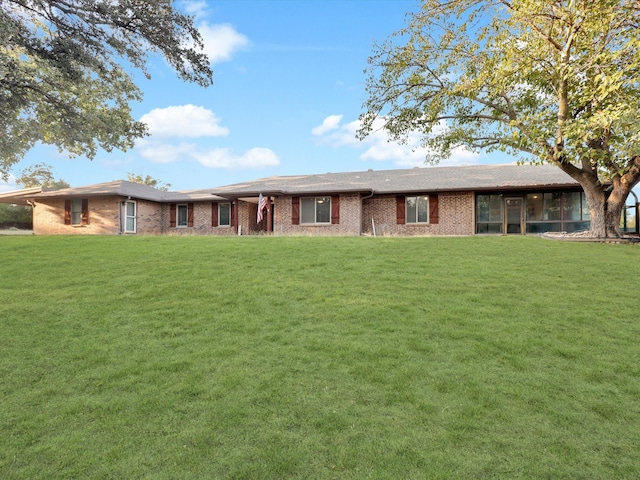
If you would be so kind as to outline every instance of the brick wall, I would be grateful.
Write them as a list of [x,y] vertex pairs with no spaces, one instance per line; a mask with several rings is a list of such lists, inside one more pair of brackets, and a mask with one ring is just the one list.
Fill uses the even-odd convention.
[[344,194],[340,196],[340,215],[339,224],[305,225],[292,225],[292,204],[291,197],[274,197],[274,235],[307,235],[311,236],[334,235],[360,235],[360,225],[361,221],[360,204],[360,194]]
[[[194,202],[194,218],[193,227],[170,227],[171,218],[170,209],[172,204],[163,204],[161,210],[162,226],[161,233],[172,235],[237,235],[237,230],[235,227],[225,226],[212,227],[212,202]],[[245,202],[239,201],[237,214],[243,233],[247,231],[249,220],[249,214],[246,210],[250,209],[250,205]],[[179,202],[183,204],[192,202]]]
[[78,234],[111,235],[118,234],[120,230],[119,223],[120,202],[118,197],[93,197],[88,199],[88,225],[65,225],[64,221],[65,203],[64,199],[38,200],[33,212],[34,235],[74,235]]
[[137,234],[148,235],[156,235],[162,233],[162,216],[161,205],[155,202],[140,200],[136,200],[137,206],[136,216],[137,216],[136,222]]
[[[292,225],[291,196],[273,197],[274,235],[373,235],[372,218],[375,223],[376,235],[472,235],[474,231],[474,196],[472,192],[439,194],[439,223],[426,225],[398,225],[396,221],[396,195],[382,195],[364,199],[358,194],[340,194],[340,224],[322,225]],[[38,235],[67,234],[84,234],[115,235],[120,233],[122,199],[118,197],[91,197],[88,202],[89,212],[89,224],[85,226],[64,225],[64,199],[52,199],[45,202],[38,201],[34,210],[34,233]],[[194,202],[194,227],[170,228],[170,204],[161,204],[137,199],[137,234],[146,235],[162,234],[179,235],[237,235],[237,228],[225,226],[211,227],[212,202]],[[257,206],[253,203],[237,201],[237,217],[243,236],[266,231],[266,220],[256,225]]]
[[438,195],[439,219],[438,224],[410,224],[398,225],[396,213],[396,195],[375,196],[363,201],[362,233],[366,235],[373,234],[372,218],[375,225],[375,235],[397,235],[401,236],[424,235],[470,235],[474,234],[473,214],[474,196],[472,192],[463,192],[461,193],[442,193]]

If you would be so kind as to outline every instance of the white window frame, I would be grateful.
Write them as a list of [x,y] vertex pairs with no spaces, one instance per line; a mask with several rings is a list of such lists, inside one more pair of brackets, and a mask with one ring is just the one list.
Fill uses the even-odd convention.
[[[218,203],[218,226],[221,227],[230,227],[231,225],[231,203],[229,202],[221,202],[223,203]],[[228,223],[223,223],[222,220],[222,207],[224,206],[229,209],[228,210]]]
[[[137,201],[128,200],[123,203],[123,207],[124,213],[123,211],[124,223],[124,233],[137,233]],[[133,205],[133,215],[128,215],[128,205]],[[133,229],[128,229],[128,222],[129,218],[133,220]]]
[[[300,225],[331,225],[332,205],[331,196],[321,196],[319,197],[304,197],[300,198]],[[329,204],[329,215],[327,221],[320,222],[317,220],[318,212],[318,206],[319,200],[328,200]],[[303,216],[303,212],[304,210],[303,203],[313,201],[314,203],[314,221],[312,222],[304,221]]]
[[[430,202],[429,195],[414,195],[412,196],[406,196],[405,201],[405,218],[406,224],[430,224]],[[419,199],[426,199],[426,221],[419,221],[420,214],[419,205]],[[409,199],[413,199],[411,198],[416,199],[415,218],[409,218]]]
[[[188,210],[188,204],[177,204],[176,207],[176,228],[187,228],[188,226],[188,217],[189,219]],[[180,224],[180,212],[183,208],[184,209],[185,215],[184,220],[184,224]]]

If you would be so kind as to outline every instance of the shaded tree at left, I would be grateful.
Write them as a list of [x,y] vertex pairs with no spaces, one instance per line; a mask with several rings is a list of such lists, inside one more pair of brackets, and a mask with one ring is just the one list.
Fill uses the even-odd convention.
[[16,163],[38,142],[54,145],[71,156],[85,155],[93,159],[99,147],[107,151],[132,148],[136,138],[147,135],[147,126],[131,117],[130,102],[142,100],[142,92],[132,79],[132,71],[139,70],[151,78],[146,67],[150,53],[161,54],[182,79],[206,87],[212,84],[212,73],[207,56],[202,51],[202,38],[193,23],[193,18],[178,11],[173,0],[1,0],[0,5],[0,177],[7,181],[10,167]]

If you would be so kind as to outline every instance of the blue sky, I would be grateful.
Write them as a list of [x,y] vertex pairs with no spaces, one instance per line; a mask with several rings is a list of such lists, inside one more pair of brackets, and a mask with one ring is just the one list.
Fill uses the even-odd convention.
[[[214,85],[206,89],[180,81],[162,58],[152,58],[150,65],[151,80],[135,74],[144,93],[144,101],[132,105],[134,117],[148,123],[151,136],[141,140],[129,151],[100,152],[92,161],[82,157],[71,159],[53,147],[37,146],[13,169],[14,173],[39,161],[52,165],[55,179],[64,179],[74,187],[126,178],[128,172],[151,176],[171,185],[174,190],[206,188],[274,175],[289,175],[424,166],[424,152],[388,142],[384,134],[379,133],[362,142],[356,140],[355,133],[366,96],[364,70],[375,42],[381,42],[405,25],[406,14],[419,8],[419,0],[187,0],[181,5],[195,16],[214,70]],[[506,162],[514,160],[498,155],[477,155],[461,151],[444,165]],[[8,184],[0,183],[0,192],[17,188],[12,177]]]

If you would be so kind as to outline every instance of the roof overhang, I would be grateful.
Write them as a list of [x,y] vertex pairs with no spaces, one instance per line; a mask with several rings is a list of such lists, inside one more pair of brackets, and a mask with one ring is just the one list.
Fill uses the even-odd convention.
[[41,187],[34,187],[20,190],[12,191],[8,192],[0,193],[0,203],[11,204],[24,205],[28,205],[30,200],[33,195],[41,193],[44,189]]

